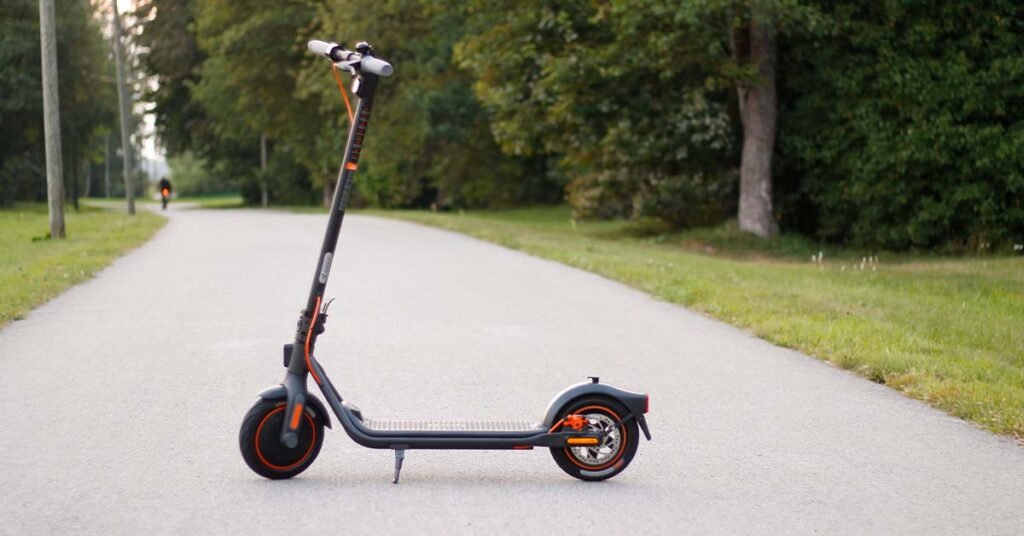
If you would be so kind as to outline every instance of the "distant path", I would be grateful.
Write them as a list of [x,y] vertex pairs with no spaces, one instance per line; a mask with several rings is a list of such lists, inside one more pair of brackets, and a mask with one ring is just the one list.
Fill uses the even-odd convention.
[[419,534],[428,533],[708,534],[1021,534],[1024,526],[1024,449],[886,388],[600,277],[452,233],[400,222],[354,216],[346,222],[328,294],[339,296],[317,353],[339,388],[371,417],[537,418],[556,391],[590,374],[621,387],[650,392],[652,442],[642,444],[633,464],[619,479],[596,485],[577,482],[560,472],[546,452],[409,452],[401,485],[390,485],[391,452],[358,448],[339,429],[329,432],[321,456],[308,472],[289,482],[269,482],[249,472],[236,448],[238,425],[258,390],[281,379],[280,345],[290,339],[313,271],[325,216],[242,210],[168,210],[171,221],[152,241],[0,333],[0,534],[220,534],[337,533]]

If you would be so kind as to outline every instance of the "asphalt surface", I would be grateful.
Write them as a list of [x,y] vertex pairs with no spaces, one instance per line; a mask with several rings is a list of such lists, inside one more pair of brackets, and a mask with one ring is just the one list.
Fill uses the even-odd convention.
[[326,217],[277,212],[178,210],[152,241],[0,332],[0,534],[116,534],[139,533],[278,534],[346,533],[367,534],[473,533],[828,534],[1021,534],[1024,530],[1024,448],[858,377],[594,275],[448,232],[376,218],[351,216],[346,221],[327,294],[338,296],[317,354],[338,388],[371,418],[539,419],[553,394],[590,374],[616,386],[652,394],[649,421],[654,440],[642,443],[631,467],[611,481],[591,485],[565,476],[545,450],[502,452],[409,451],[400,485],[391,484],[392,452],[358,448],[339,428],[329,431],[320,457],[307,472],[289,481],[267,481],[250,472],[238,455],[237,430],[257,391],[281,379],[280,345],[290,340],[311,279]]

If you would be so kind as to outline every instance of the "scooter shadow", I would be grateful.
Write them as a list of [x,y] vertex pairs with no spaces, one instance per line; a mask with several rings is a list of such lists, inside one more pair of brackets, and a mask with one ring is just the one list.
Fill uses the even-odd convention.
[[614,489],[618,492],[646,488],[636,481],[613,479],[602,482],[585,482],[566,476],[542,471],[511,474],[507,472],[457,471],[444,473],[433,470],[423,473],[404,470],[399,483],[394,485],[391,475],[386,471],[360,471],[340,474],[321,473],[317,474],[306,474],[284,481],[273,481],[262,479],[253,479],[252,484],[260,488],[273,486],[292,491],[316,492],[374,490],[378,491],[383,488],[437,491],[442,488],[476,491],[555,491],[578,490],[582,487],[596,487],[610,491]]

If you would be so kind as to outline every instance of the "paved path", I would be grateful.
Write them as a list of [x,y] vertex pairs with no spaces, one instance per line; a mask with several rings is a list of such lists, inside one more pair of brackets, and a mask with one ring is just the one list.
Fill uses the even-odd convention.
[[602,484],[581,483],[560,472],[547,452],[409,452],[400,486],[391,485],[392,453],[359,448],[338,430],[329,433],[320,457],[308,471],[292,481],[270,482],[251,474],[238,455],[237,427],[257,391],[281,378],[280,345],[289,340],[312,273],[325,217],[266,211],[171,211],[172,220],[152,241],[0,333],[0,533],[5,534],[217,534],[342,533],[615,533],[640,530],[652,534],[1021,534],[1024,529],[1024,449],[877,385],[681,308],[660,302],[600,277],[444,231],[368,217],[348,218],[327,293],[339,296],[318,352],[338,387],[370,417],[539,418],[551,395],[591,373],[627,389],[651,392],[652,443],[643,443],[632,466],[620,477]]

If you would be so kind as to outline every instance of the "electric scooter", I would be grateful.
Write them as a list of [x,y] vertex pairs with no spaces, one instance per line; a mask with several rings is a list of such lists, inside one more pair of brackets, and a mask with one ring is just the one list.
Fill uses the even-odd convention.
[[[258,393],[259,399],[243,418],[238,440],[243,459],[254,472],[269,479],[285,479],[300,474],[314,462],[322,447],[325,427],[333,427],[325,404],[307,390],[307,376],[311,376],[346,434],[359,445],[395,451],[393,483],[398,483],[406,450],[421,449],[486,449],[531,450],[535,447],[547,447],[560,468],[573,477],[588,481],[606,480],[620,473],[630,464],[639,444],[638,427],[647,439],[651,439],[645,418],[649,405],[649,396],[602,384],[597,377],[564,389],[553,398],[539,421],[393,420],[366,418],[358,407],[343,398],[313,354],[318,336],[324,332],[329,304],[322,301],[344,216],[350,197],[379,80],[392,74],[392,65],[374,56],[372,46],[362,41],[351,51],[331,42],[309,41],[308,49],[331,60],[338,85],[349,109],[351,124],[328,223],[305,309],[300,314],[294,342],[284,345],[283,364],[287,368],[283,381]],[[354,114],[337,70],[353,75],[352,92],[358,97]]]

